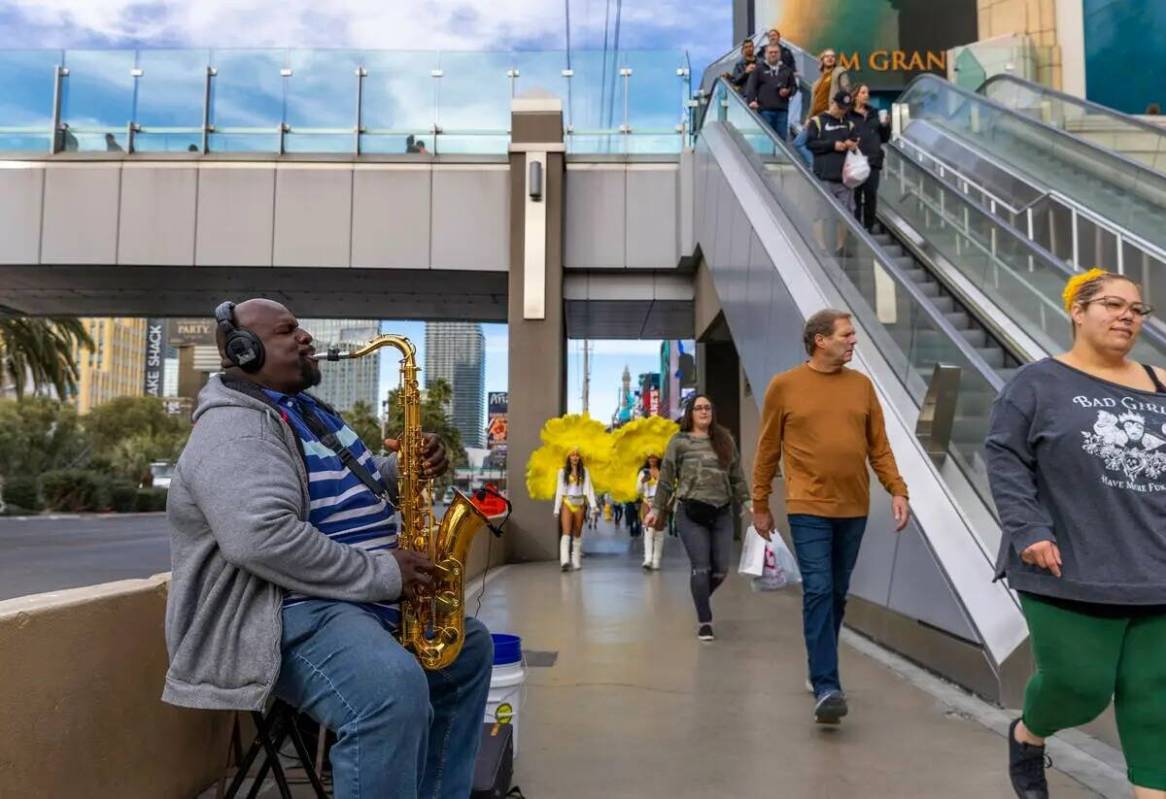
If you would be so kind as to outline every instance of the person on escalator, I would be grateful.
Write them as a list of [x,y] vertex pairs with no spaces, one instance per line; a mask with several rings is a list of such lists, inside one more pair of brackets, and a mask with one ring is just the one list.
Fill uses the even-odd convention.
[[762,117],[784,142],[788,137],[788,115],[790,98],[797,93],[797,84],[794,70],[781,60],[780,46],[768,45],[765,51],[765,64],[752,72],[746,84],[744,95],[751,108],[757,109]]
[[[850,91],[851,83],[849,74],[844,67],[839,65],[836,52],[830,48],[822,52],[819,57],[820,74],[812,86],[809,99],[810,105],[807,121],[828,110],[830,99],[841,91]],[[794,146],[802,156],[807,166],[813,166],[813,156],[807,146],[808,124],[801,127],[794,140]]]
[[1069,352],[1025,365],[994,400],[986,446],[989,482],[1003,533],[996,571],[1017,592],[1028,627],[1036,670],[1025,689],[1023,713],[1009,727],[1009,776],[1018,798],[1047,799],[1046,738],[1094,720],[1113,702],[1123,752],[1136,799],[1166,798],[1166,481],[1166,370],[1131,358],[1151,309],[1138,286],[1124,275],[1094,269],[1070,278],[1061,297],[1072,326],[1073,344]]
[[846,116],[858,137],[858,150],[867,157],[871,168],[870,176],[862,185],[853,190],[856,219],[871,233],[876,222],[877,194],[884,158],[883,145],[889,140],[891,132],[889,118],[869,104],[870,90],[867,85],[860,85],[854,93],[854,106]]
[[743,91],[748,80],[754,71],[762,65],[763,61],[757,55],[753,41],[749,38],[745,38],[742,43],[742,58],[735,64],[732,73],[725,73],[724,77],[739,91]]
[[832,196],[849,211],[853,211],[854,193],[843,184],[843,168],[847,153],[859,149],[859,135],[848,117],[854,106],[853,96],[848,91],[840,91],[834,95],[828,111],[811,118],[807,123],[807,147],[813,154],[813,171]]

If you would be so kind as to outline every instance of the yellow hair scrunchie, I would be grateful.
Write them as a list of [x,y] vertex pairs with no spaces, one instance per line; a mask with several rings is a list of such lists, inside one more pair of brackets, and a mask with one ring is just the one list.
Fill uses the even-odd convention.
[[1066,312],[1070,312],[1077,295],[1083,285],[1099,278],[1107,276],[1109,274],[1106,270],[1095,267],[1083,273],[1076,275],[1068,280],[1062,294],[1063,301]]

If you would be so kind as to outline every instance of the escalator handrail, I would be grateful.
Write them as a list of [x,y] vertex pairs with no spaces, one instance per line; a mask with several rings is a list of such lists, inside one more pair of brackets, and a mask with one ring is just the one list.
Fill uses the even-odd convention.
[[1043,134],[1048,134],[1058,141],[1063,141],[1073,147],[1079,147],[1096,156],[1100,162],[1114,161],[1127,166],[1140,176],[1145,176],[1147,183],[1159,185],[1163,194],[1166,194],[1166,176],[1117,152],[1111,151],[1075,136],[1060,129],[1021,113],[995,100],[963,88],[931,74],[923,74],[916,77],[905,87],[897,102],[903,103],[913,90],[920,90],[927,85],[937,85],[961,98],[970,105],[974,103],[985,105],[1028,127],[1035,128]]
[[[1003,200],[948,161],[925,151],[909,138],[901,137],[908,144],[934,160],[943,161],[946,170],[993,199],[1014,214],[1025,214],[1046,200],[1053,200],[1083,216],[1096,225],[1133,244],[1159,261],[1166,262],[1166,250],[1131,230],[1117,220],[1105,217],[1072,197],[1058,190],[1038,185],[1033,178],[981,149],[977,144],[956,139],[958,145],[973,152],[976,156],[1012,178],[1031,187],[1038,196],[1018,208]],[[949,131],[933,126],[941,134],[953,139]],[[927,120],[915,120],[922,123]]]
[[1166,128],[1145,121],[1134,115],[1124,113],[1089,100],[1071,95],[1009,74],[999,74],[988,77],[975,92],[988,97],[986,90],[992,85],[998,83],[1013,83],[1040,95],[1050,96],[1062,101],[1069,105],[1087,109],[1091,112],[1110,118],[1114,118],[1126,124],[1140,128],[1153,133],[1157,136],[1166,139]]
[[[1027,251],[1027,255],[1060,272],[1067,279],[1077,273],[1071,266],[1028,237],[1024,233],[982,206],[979,202],[965,194],[956,187],[905,151],[898,140],[884,145],[893,150],[902,158],[932,179],[952,190],[956,200],[1000,231],[1009,239],[1014,241]],[[1166,332],[1151,323],[1143,324],[1143,337],[1151,339],[1156,347],[1166,353]],[[1033,289],[1033,293],[1045,304],[1055,309],[1058,314],[1066,316],[1060,303]],[[997,257],[989,255],[1001,266],[1011,272],[1016,272],[1008,264]]]
[[[841,220],[849,227],[850,233],[861,241],[874,255],[879,265],[911,298],[937,329],[943,333],[972,367],[976,369],[995,391],[999,394],[1005,382],[955,327],[933,304],[914,281],[910,280],[899,266],[893,263],[870,233],[865,230],[849,212],[839,206],[832,196],[823,188],[818,178],[807,168],[799,155],[790,149],[788,143],[778,137],[754,110],[750,108],[729,83],[722,78],[718,78],[713,87],[712,97],[717,98],[716,86],[722,85],[727,96],[731,96],[752,119],[758,127],[783,154],[791,166],[802,173],[825,203],[836,211]],[[766,188],[777,200],[776,193],[769,183],[765,182]]]

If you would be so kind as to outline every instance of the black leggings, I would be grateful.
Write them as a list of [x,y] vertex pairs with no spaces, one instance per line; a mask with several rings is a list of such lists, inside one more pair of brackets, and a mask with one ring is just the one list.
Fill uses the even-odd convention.
[[730,565],[734,527],[730,504],[720,510],[711,529],[695,522],[685,512],[681,502],[677,515],[678,532],[687,552],[692,567],[690,585],[699,623],[710,623],[712,619],[710,596],[724,581]]
[[867,230],[871,229],[876,221],[877,203],[877,193],[880,181],[881,168],[872,168],[870,174],[866,182],[854,190],[855,217]]

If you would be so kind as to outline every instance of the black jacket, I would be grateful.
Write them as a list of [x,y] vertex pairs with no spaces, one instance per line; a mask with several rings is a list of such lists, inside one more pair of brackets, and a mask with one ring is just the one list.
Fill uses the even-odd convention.
[[814,155],[813,172],[819,179],[834,182],[842,182],[842,173],[847,151],[839,151],[834,147],[837,142],[859,138],[850,119],[839,120],[828,113],[823,113],[808,121],[806,146]]
[[881,169],[884,161],[883,144],[889,141],[891,131],[889,122],[885,125],[880,123],[877,110],[868,105],[865,117],[854,110],[850,111],[847,116],[848,121],[853,125],[859,141],[859,149],[868,159],[872,169]]
[[[776,67],[771,67],[765,62],[751,73],[745,87],[744,96],[747,102],[757,102],[761,110],[788,110],[789,99],[797,93],[797,83],[794,71],[786,64],[779,62]],[[789,95],[783,98],[780,93],[781,88],[789,91]]]
[[751,74],[745,70],[749,64],[755,64],[758,69],[765,63],[762,58],[755,58],[751,61],[748,61],[743,58],[736,63],[732,72],[729,77],[730,82],[739,90],[743,90]]

